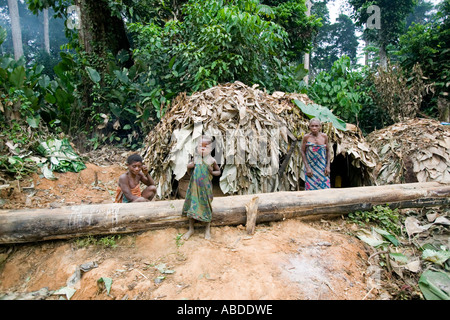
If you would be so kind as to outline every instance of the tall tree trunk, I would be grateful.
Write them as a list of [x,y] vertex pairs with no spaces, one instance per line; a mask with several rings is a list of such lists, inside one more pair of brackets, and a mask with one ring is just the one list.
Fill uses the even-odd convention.
[[369,54],[367,50],[369,46],[369,42],[370,41],[366,40],[364,41],[365,45],[365,49],[364,58],[365,63],[364,61],[365,66],[369,66]]
[[109,52],[115,56],[122,50],[130,53],[130,44],[126,34],[125,26],[123,20],[119,17],[113,15],[106,0],[75,0],[75,4],[79,7],[81,16],[80,17],[81,27],[79,31],[80,44],[88,54],[94,54],[102,58],[106,58]]
[[380,66],[383,70],[386,70],[387,68],[387,56],[386,45],[384,44],[380,44],[379,48],[379,52]]
[[9,14],[10,14],[11,24],[12,36],[14,52],[14,56],[16,60],[23,56],[22,34],[21,31],[20,20],[17,0],[8,0]]
[[[310,52],[306,52],[304,56],[304,67],[307,71],[308,69],[308,74],[305,76],[304,81],[306,84],[307,86],[309,82],[310,62]],[[307,0],[305,4],[307,8],[307,12],[306,13],[307,17],[310,17],[311,13],[311,9],[313,5],[310,0]]]
[[48,8],[47,8],[43,10],[44,20],[44,40],[45,50],[49,55],[50,53],[50,48],[49,29],[49,23],[48,12]]
[[[79,19],[80,23],[79,30],[79,42],[81,47],[86,52],[88,57],[91,57],[92,66],[102,75],[102,81],[107,70],[109,54],[115,56],[123,50],[131,54],[129,41],[127,37],[124,23],[121,17],[114,16],[106,0],[74,0],[75,5],[78,6],[80,15]],[[92,94],[92,84],[88,78],[84,78],[82,92],[83,100],[83,105],[90,107],[93,103]],[[130,58],[123,66],[128,68],[132,66],[133,62]]]

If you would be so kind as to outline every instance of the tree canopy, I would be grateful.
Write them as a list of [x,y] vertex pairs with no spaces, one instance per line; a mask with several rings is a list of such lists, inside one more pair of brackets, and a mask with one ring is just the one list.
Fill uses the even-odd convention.
[[[378,60],[362,70],[358,63],[358,26],[363,27],[371,15],[370,4],[380,7],[380,29],[364,28],[364,39],[369,39],[381,52],[390,49],[391,60],[402,68],[402,79],[413,79],[416,74],[423,74],[426,90],[418,112],[435,117],[446,107],[448,84],[448,0],[444,0],[437,13],[431,13],[429,2],[411,0],[379,1],[348,0],[354,11],[352,18],[341,12],[335,23],[330,23],[327,1],[314,1],[311,16],[307,15],[305,0],[146,0],[142,1],[84,0],[19,0],[20,18],[27,26],[22,31],[27,44],[24,57],[13,60],[6,1],[0,2],[0,53],[0,101],[1,119],[9,126],[20,119],[37,130],[42,126],[54,133],[71,135],[81,145],[97,146],[103,143],[116,143],[134,149],[142,142],[142,137],[158,123],[173,99],[182,92],[189,94],[226,82],[241,81],[248,85],[257,85],[269,92],[278,91],[308,93],[315,101],[327,107],[344,120],[362,125],[365,132],[381,127],[391,120],[381,105],[380,92],[373,77],[377,75]],[[51,11],[50,30],[52,42],[51,60],[42,58],[41,11],[47,8]],[[306,52],[311,54],[311,82],[307,85],[303,80],[306,73],[303,58]],[[414,80],[409,80],[395,89],[409,90]],[[64,26],[65,37],[60,37]]]

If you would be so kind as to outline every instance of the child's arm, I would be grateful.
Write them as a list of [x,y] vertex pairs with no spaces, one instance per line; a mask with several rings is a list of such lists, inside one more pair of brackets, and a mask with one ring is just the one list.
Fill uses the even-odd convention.
[[221,171],[215,159],[214,158],[212,165],[208,167],[209,170],[213,176],[219,176],[221,175]]
[[188,163],[187,168],[188,170],[187,171],[189,175],[191,174],[192,170],[195,166],[195,165],[194,161],[192,161]]
[[149,171],[147,167],[148,166],[143,165],[142,168],[142,173],[141,178],[140,178],[143,183],[148,186],[153,185],[155,185],[155,183],[151,176],[150,177]]

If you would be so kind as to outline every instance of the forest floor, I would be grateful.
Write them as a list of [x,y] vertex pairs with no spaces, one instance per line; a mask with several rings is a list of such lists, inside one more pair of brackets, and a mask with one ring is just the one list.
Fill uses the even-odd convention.
[[[358,227],[344,219],[305,222],[294,219],[257,225],[255,234],[248,237],[244,226],[230,226],[212,227],[212,240],[203,239],[203,230],[200,226],[189,240],[183,241],[180,237],[188,228],[174,228],[105,237],[88,237],[76,239],[0,246],[0,299],[54,299],[69,298],[73,300],[177,299],[274,300],[298,299],[303,300],[331,300],[392,299],[387,287],[380,286],[373,274],[373,269],[367,258],[375,252],[351,233]],[[80,173],[54,173],[58,180],[50,181],[36,174],[29,179],[21,182],[21,192],[16,188],[1,204],[1,209],[30,208],[51,208],[67,205],[106,203],[113,202],[118,176],[126,170],[124,165],[127,153],[117,154],[113,161],[103,161],[99,153]]]

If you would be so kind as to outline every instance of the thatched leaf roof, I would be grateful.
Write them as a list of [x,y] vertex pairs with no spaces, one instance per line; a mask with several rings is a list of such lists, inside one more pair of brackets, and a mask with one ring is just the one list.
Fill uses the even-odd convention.
[[379,160],[376,170],[374,172],[377,184],[389,184],[409,182],[421,182],[434,181],[446,183],[450,183],[450,126],[431,119],[412,119],[406,121],[400,122],[380,130],[375,131],[367,136],[367,140],[378,154]]
[[[170,194],[174,180],[180,180],[187,172],[186,166],[194,150],[197,138],[204,133],[215,138],[215,157],[221,169],[220,187],[224,194],[248,194],[281,190],[299,190],[300,181],[304,179],[300,151],[301,139],[308,130],[309,119],[293,102],[294,98],[307,105],[313,103],[306,95],[280,92],[269,94],[255,86],[251,87],[237,81],[211,88],[191,95],[181,94],[173,101],[167,113],[145,139],[144,160],[151,170],[151,174],[157,183],[159,197],[166,198]],[[328,136],[336,151],[333,156],[340,154],[347,156],[355,167],[362,168],[367,184],[371,184],[371,173],[376,164],[374,156],[358,128],[350,125],[346,131],[337,130],[331,123],[324,123],[323,130]]]

